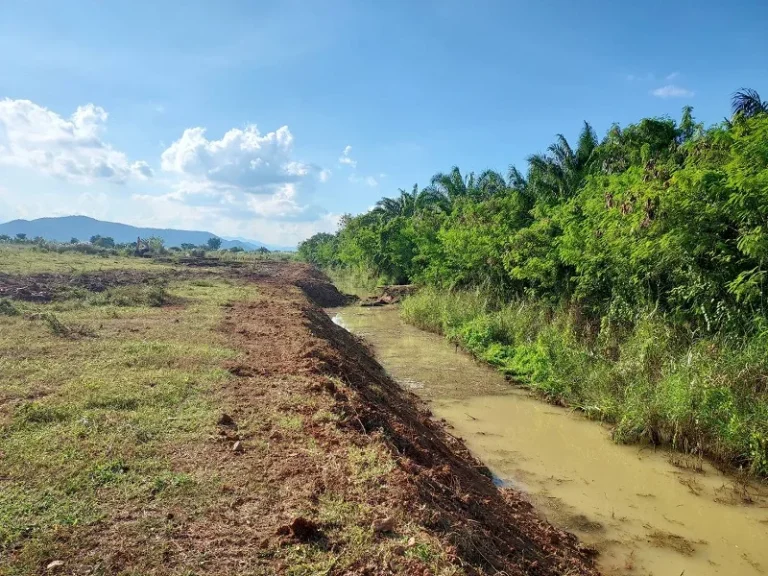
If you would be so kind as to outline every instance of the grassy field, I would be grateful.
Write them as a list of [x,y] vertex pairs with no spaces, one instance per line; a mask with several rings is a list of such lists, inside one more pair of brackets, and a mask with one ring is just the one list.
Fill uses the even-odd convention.
[[[215,477],[197,477],[174,467],[172,454],[176,448],[209,434],[217,416],[211,390],[233,376],[221,367],[223,362],[236,356],[219,330],[223,304],[257,298],[257,288],[217,278],[136,286],[120,286],[97,294],[83,293],[47,304],[3,300],[0,304],[0,538],[0,549],[17,551],[13,566],[0,565],[0,574],[34,573],[45,561],[54,561],[55,540],[64,530],[87,525],[162,501],[164,507],[200,507],[213,494]],[[171,269],[148,260],[34,252],[13,248],[2,250],[0,273],[39,272],[78,273],[108,269],[152,270]]]
[[64,274],[95,272],[105,270],[172,270],[171,265],[160,263],[150,259],[131,258],[106,254],[102,255],[91,255],[73,251],[59,253],[55,251],[37,249],[33,246],[26,245],[0,244],[0,272],[11,274],[57,273]]

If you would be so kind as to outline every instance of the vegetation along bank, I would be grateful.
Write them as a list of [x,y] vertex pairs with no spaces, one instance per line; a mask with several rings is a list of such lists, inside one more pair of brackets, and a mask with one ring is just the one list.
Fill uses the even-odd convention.
[[493,171],[465,175],[457,168],[434,176],[429,186],[382,199],[370,213],[344,217],[337,234],[319,234],[301,244],[300,256],[329,270],[333,276],[365,285],[418,283],[424,289],[403,303],[404,319],[445,335],[553,401],[582,409],[588,416],[615,423],[615,437],[622,441],[667,442],[684,451],[703,454],[763,476],[768,475],[768,311],[766,300],[768,241],[768,105],[751,89],[735,93],[731,118],[709,128],[695,121],[691,107],[684,108],[680,122],[667,118],[647,118],[625,127],[613,126],[601,140],[586,122],[575,145],[560,135],[545,153],[529,156],[525,173],[512,166],[506,176]]

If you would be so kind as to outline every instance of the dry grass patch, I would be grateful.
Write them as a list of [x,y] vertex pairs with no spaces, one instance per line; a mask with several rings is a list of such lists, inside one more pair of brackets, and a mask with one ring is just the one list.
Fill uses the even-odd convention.
[[[54,557],[56,534],[81,530],[148,506],[181,507],[191,513],[205,507],[218,490],[214,476],[199,477],[192,471],[174,469],[175,447],[202,440],[212,431],[216,412],[210,391],[233,377],[220,366],[237,355],[217,330],[222,316],[222,305],[230,301],[256,298],[256,289],[214,279],[202,286],[183,281],[167,287],[168,297],[184,302],[184,306],[156,307],[150,298],[116,299],[109,295],[51,314],[49,305],[13,303],[19,313],[0,317],[0,473],[0,574],[33,574]],[[90,337],[72,339],[73,326]]]

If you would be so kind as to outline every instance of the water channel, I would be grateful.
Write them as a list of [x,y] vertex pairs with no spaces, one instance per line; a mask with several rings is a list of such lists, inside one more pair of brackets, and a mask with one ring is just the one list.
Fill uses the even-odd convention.
[[509,384],[496,370],[480,364],[442,338],[402,323],[396,307],[367,308],[352,307],[330,311],[336,323],[369,341],[379,361],[398,382],[428,401],[435,416],[447,420],[453,434],[464,439],[469,449],[493,471],[499,482],[526,493],[541,515],[600,551],[599,566],[605,575],[701,576],[720,575],[755,576],[768,573],[768,491],[764,485],[744,484],[701,461],[649,447],[616,445],[610,438],[610,429],[569,410],[552,406]]

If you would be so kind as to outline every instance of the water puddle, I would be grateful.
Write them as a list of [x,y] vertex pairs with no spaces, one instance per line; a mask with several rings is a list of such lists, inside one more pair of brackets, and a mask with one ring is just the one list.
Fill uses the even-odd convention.
[[334,321],[371,342],[378,360],[396,380],[428,401],[437,417],[446,419],[455,435],[463,438],[471,450],[494,472],[496,485],[523,490],[546,519],[578,535],[584,542],[600,550],[600,568],[607,575],[701,576],[718,575],[756,576],[768,573],[768,491],[764,485],[739,483],[703,462],[651,448],[614,445],[608,429],[569,411],[543,403],[523,391],[511,388],[499,373],[471,359],[441,337],[416,329],[401,322],[396,308],[349,308],[333,311]]

